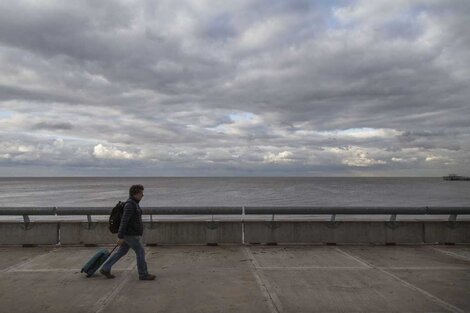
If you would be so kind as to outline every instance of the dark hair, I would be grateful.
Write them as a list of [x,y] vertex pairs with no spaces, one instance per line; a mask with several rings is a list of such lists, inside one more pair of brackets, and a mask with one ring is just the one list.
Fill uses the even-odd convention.
[[144,187],[142,185],[138,184],[139,185],[132,185],[129,190],[129,195],[132,196],[133,196],[139,193],[144,190]]

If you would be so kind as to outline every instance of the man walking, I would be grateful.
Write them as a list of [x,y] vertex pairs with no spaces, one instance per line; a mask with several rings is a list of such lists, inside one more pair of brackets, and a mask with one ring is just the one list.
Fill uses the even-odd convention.
[[143,193],[144,187],[141,185],[134,185],[130,187],[129,194],[129,199],[127,200],[123,209],[123,213],[118,233],[118,239],[117,244],[120,246],[116,253],[114,254],[105,262],[99,272],[108,278],[114,278],[115,276],[111,274],[111,267],[132,248],[136,254],[139,279],[142,280],[154,280],[156,276],[148,273],[147,268],[147,264],[145,260],[145,251],[142,242],[143,228],[142,215],[142,211],[139,204],[144,195]]

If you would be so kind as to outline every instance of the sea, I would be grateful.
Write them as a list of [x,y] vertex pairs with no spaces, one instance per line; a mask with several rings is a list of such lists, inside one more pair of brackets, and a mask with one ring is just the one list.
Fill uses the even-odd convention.
[[175,206],[388,206],[392,207],[421,206],[470,206],[470,181],[445,181],[440,177],[434,178],[402,177],[398,178],[316,177],[57,177],[53,178],[1,177],[0,182],[0,207],[113,207],[118,200],[127,200],[129,187],[134,184],[142,184],[145,188],[144,197],[141,203],[142,207]]

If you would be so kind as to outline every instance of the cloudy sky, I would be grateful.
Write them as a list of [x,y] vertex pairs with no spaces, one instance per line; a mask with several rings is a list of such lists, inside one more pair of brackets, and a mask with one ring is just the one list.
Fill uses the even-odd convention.
[[15,1],[0,1],[0,176],[285,176],[441,176],[449,173],[470,174],[470,0],[394,0],[334,1],[280,0],[106,1]]

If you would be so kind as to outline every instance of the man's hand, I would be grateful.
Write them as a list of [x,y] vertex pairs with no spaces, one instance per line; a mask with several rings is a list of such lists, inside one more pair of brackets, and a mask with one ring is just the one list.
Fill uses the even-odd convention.
[[124,239],[118,239],[117,244],[117,245],[121,246],[124,242]]

